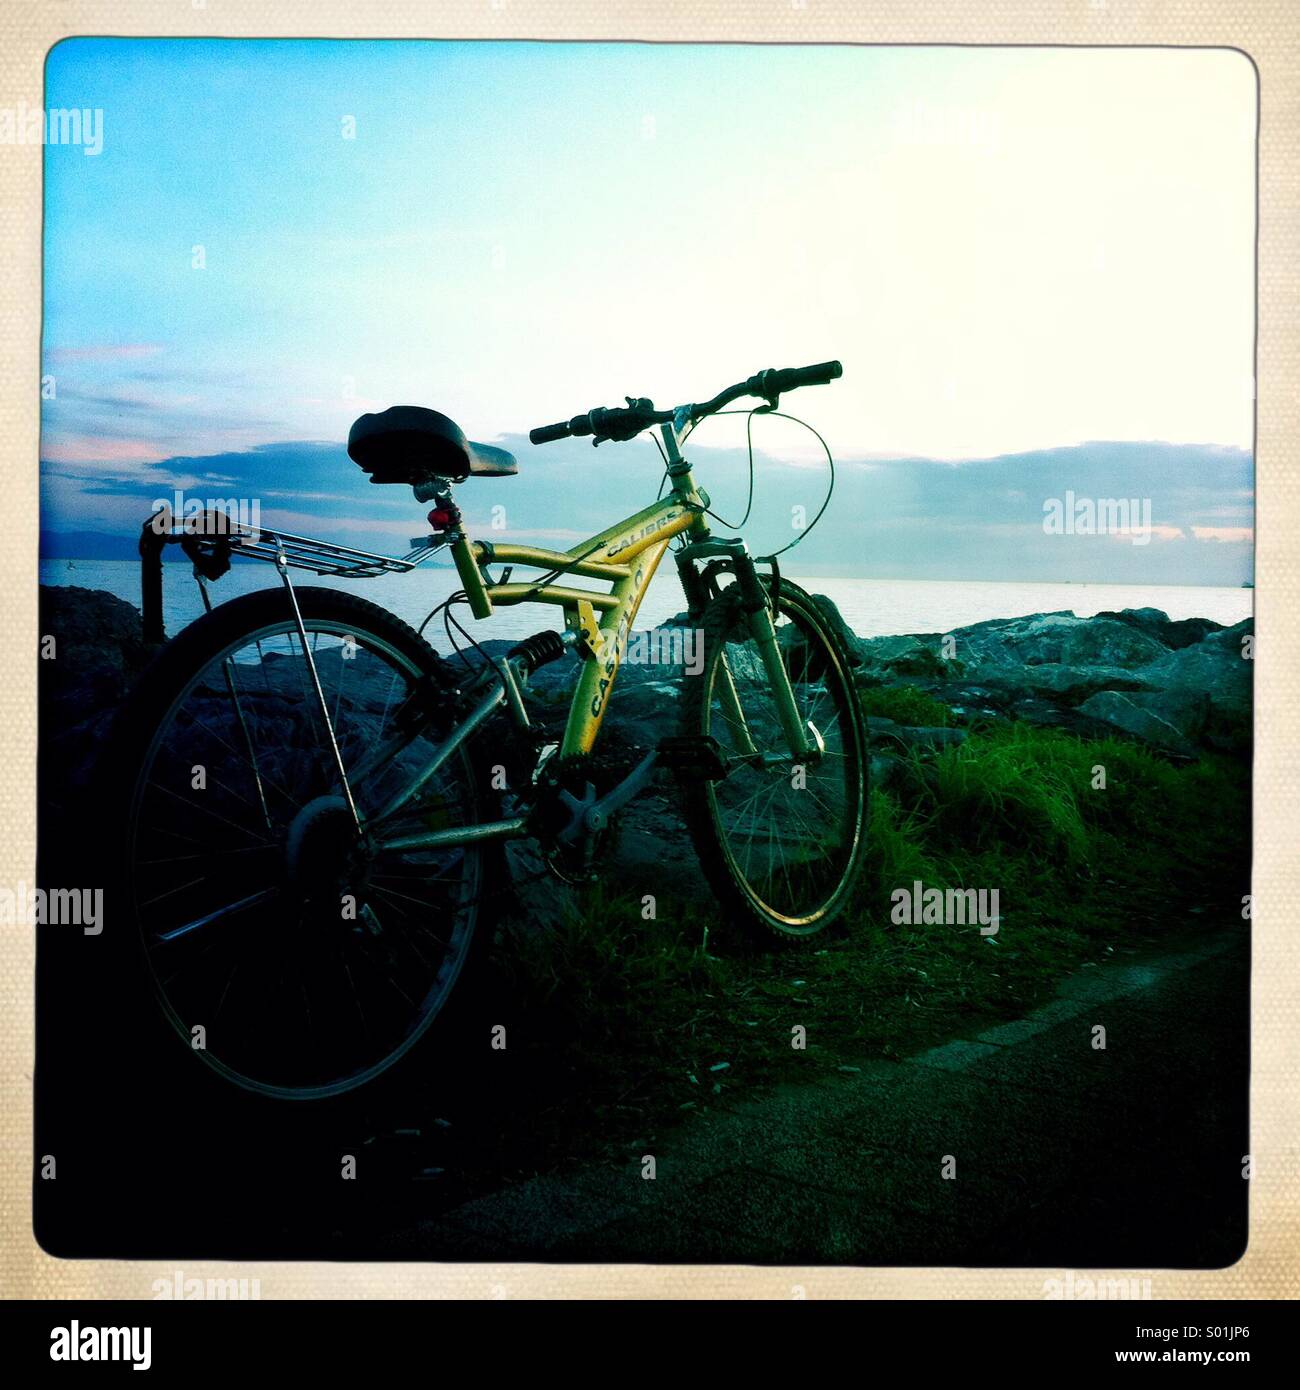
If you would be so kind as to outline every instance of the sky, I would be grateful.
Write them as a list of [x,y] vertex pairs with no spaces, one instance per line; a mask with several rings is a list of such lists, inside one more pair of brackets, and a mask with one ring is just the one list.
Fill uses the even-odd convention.
[[[103,151],[46,147],[44,371],[55,391],[43,404],[44,525],[123,529],[132,494],[239,478],[238,459],[287,445],[339,445],[356,415],[402,401],[434,406],[488,442],[635,393],[665,405],[701,398],[761,368],[840,358],[844,379],[797,402],[845,460],[980,460],[1105,440],[1251,448],[1256,74],[1243,54],[1221,51],[100,40],[61,42],[48,56],[46,106],[103,110]],[[313,505],[355,496],[351,487],[304,495],[285,473],[280,503],[309,520]],[[794,436],[781,441],[793,466],[815,461],[817,448]],[[710,443],[735,444],[725,422]]]

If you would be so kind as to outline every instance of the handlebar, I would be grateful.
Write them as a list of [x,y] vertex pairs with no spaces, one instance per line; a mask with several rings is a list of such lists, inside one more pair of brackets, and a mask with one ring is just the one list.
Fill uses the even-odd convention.
[[535,446],[568,437],[575,433],[573,426],[576,421],[569,421],[531,429],[529,436],[530,440]]
[[[570,437],[594,436],[593,442],[629,440],[651,425],[674,420],[677,410],[656,410],[650,400],[627,397],[627,408],[598,408],[555,424],[535,428],[529,433],[530,442],[539,445]],[[774,408],[781,394],[804,386],[827,384],[843,375],[839,361],[828,361],[799,368],[767,369],[721,392],[709,401],[681,408],[688,410],[691,423],[695,423],[742,396],[757,396],[765,400],[769,408]]]

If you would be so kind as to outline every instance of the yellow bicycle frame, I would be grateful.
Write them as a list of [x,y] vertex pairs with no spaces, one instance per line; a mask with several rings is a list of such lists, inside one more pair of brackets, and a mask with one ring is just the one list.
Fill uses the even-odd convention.
[[[476,541],[461,533],[453,541],[450,551],[474,617],[487,618],[495,607],[530,602],[560,605],[584,662],[574,691],[561,748],[562,756],[589,752],[596,742],[636,612],[671,538],[686,531],[699,538],[709,535],[704,515],[709,499],[697,489],[688,467],[683,463],[671,473],[671,494],[565,552],[530,546]],[[608,593],[552,583],[494,582],[487,568],[491,565],[523,566],[609,581]]]
[[[565,552],[539,547],[476,541],[459,528],[445,535],[473,616],[487,619],[496,607],[529,602],[555,604],[563,609],[572,645],[583,659],[559,750],[561,757],[589,753],[598,738],[631,628],[643,596],[672,538],[685,533],[690,539],[689,552],[724,554],[734,563],[750,630],[763,658],[790,755],[800,757],[815,750],[795,703],[763,592],[740,541],[713,541],[705,517],[709,499],[697,486],[678,446],[681,437],[673,425],[663,425],[671,494]],[[504,703],[526,724],[517,677],[509,661],[499,664],[497,688],[489,690],[420,772],[390,800],[374,821],[382,824],[406,806],[458,746]],[[379,841],[388,850],[407,850],[528,834],[527,815],[471,827],[439,828]],[[755,748],[724,656],[717,692],[725,714],[743,754],[785,758]],[[521,565],[543,571],[546,577],[530,584],[493,579],[489,567],[494,564]],[[608,593],[549,582],[551,574],[567,574],[608,581]],[[694,573],[689,554],[681,578]],[[368,755],[380,763],[385,755],[382,748]],[[699,601],[688,592],[688,605]]]

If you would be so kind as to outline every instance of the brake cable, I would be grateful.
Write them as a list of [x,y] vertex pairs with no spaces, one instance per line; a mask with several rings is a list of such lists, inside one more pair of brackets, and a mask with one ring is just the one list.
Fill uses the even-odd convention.
[[827,493],[821,505],[810,523],[793,540],[766,556],[755,557],[760,561],[774,563],[777,557],[791,550],[805,539],[818,523],[830,504],[835,484],[835,469],[833,455],[821,434],[807,422],[796,417],[776,411],[765,412],[779,418],[784,418],[802,426],[815,436],[826,454],[829,471],[829,481]]
[[754,467],[752,435],[752,417],[758,413],[770,413],[771,406],[761,406],[743,410],[726,410],[715,412],[716,415],[743,414],[747,416],[746,426],[748,461],[748,492],[745,512],[739,522],[732,524],[712,510],[706,508],[706,513],[720,524],[732,530],[739,530],[748,520],[752,508],[755,476]]
[[832,453],[821,434],[806,421],[775,409],[768,405],[745,410],[727,410],[714,412],[718,415],[743,414],[747,416],[748,493],[745,511],[738,523],[729,522],[711,509],[706,509],[708,515],[728,529],[739,530],[747,521],[752,510],[755,484],[755,473],[752,431],[752,418],[757,414],[790,420],[811,432],[825,451],[828,464],[830,479],[826,495],[812,520],[795,539],[768,555],[754,558],[765,563],[774,563],[777,557],[794,548],[809,535],[827,510],[833,494],[835,482],[835,467]]
[[[706,514],[728,529],[737,530],[747,522],[752,510],[755,488],[755,471],[752,432],[752,418],[758,414],[788,420],[805,428],[815,437],[825,452],[829,470],[828,491],[812,520],[793,540],[768,555],[754,557],[757,562],[770,564],[775,582],[780,584],[777,557],[793,549],[809,535],[822,518],[832,499],[835,483],[835,469],[833,455],[823,436],[808,422],[765,405],[745,410],[716,410],[712,415],[746,414],[748,485],[745,511],[739,522],[731,523],[710,508],[705,508]],[[418,629],[421,635],[429,621],[441,610],[444,629],[454,653],[468,666],[464,653],[456,644],[450,630],[453,625],[488,664],[495,664],[477,641],[450,613],[451,604],[467,601],[468,595],[462,589],[439,604],[429,613]],[[561,575],[573,564],[581,562],[600,549],[603,542],[597,542],[588,549],[571,560],[567,566],[558,567],[534,580],[529,586],[529,593],[535,593]],[[661,497],[664,481],[668,479],[667,458],[659,441],[651,431],[650,436],[666,466],[660,482],[658,493]]]

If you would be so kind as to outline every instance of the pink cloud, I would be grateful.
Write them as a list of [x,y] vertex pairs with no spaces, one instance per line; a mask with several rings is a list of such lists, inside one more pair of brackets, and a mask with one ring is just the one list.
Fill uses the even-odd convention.
[[1192,530],[1196,540],[1206,540],[1222,542],[1254,542],[1253,527],[1217,527],[1193,526]]
[[1106,532],[1112,540],[1127,543],[1132,543],[1134,536],[1147,537],[1160,541],[1169,541],[1185,539],[1185,533],[1182,527],[1164,524],[1152,524],[1148,526],[1135,526],[1131,529]]
[[108,439],[91,436],[68,436],[60,442],[42,443],[41,458],[53,463],[76,464],[137,462],[158,462],[169,456],[156,446],[145,441],[125,439]]

